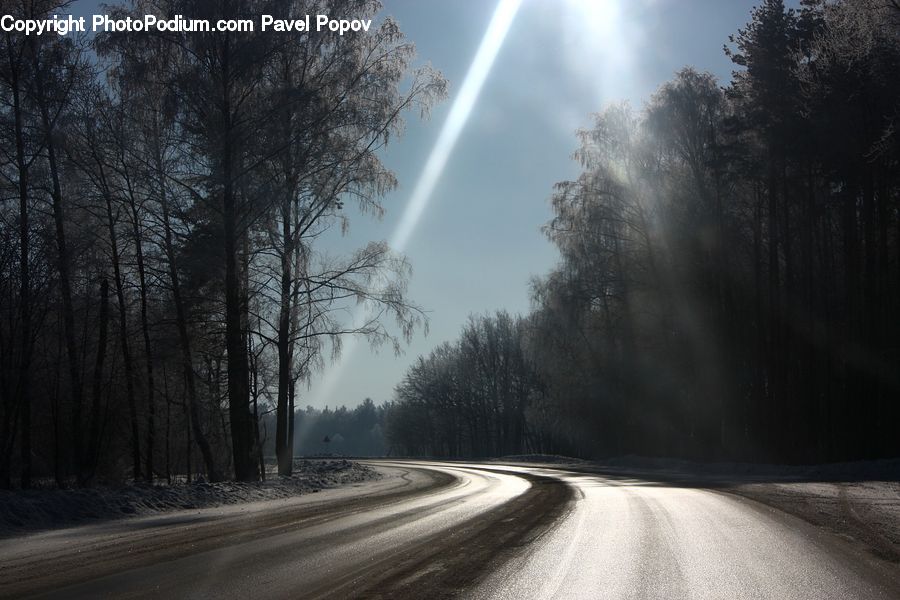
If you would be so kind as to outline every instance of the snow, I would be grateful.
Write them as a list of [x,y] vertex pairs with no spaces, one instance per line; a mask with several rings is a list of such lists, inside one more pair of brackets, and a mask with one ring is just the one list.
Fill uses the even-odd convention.
[[523,455],[510,455],[491,460],[490,462],[499,462],[504,463],[508,462],[546,464],[561,465],[567,465],[590,464],[586,460],[558,455],[540,454],[525,454]]
[[782,465],[734,462],[724,462],[704,463],[678,459],[647,457],[629,455],[605,460],[598,463],[604,466],[632,469],[645,469],[704,476],[727,476],[742,479],[760,478],[767,481],[775,479],[817,481],[900,481],[900,458],[865,461],[859,461],[812,465]]
[[154,485],[137,483],[119,487],[102,487],[56,490],[0,491],[0,537],[8,537],[42,529],[59,528],[92,521],[151,515],[171,511],[195,509],[281,499],[316,492],[328,488],[357,483],[379,478],[380,474],[370,467],[343,459],[297,459],[292,477],[280,477],[270,474],[265,482],[256,483],[220,482],[176,483],[172,485]]
[[900,481],[889,481],[887,477],[877,477],[883,480],[861,481],[830,481],[826,482],[798,481],[739,483],[725,489],[729,491],[795,515],[830,532],[860,543],[871,554],[894,563],[900,563]]

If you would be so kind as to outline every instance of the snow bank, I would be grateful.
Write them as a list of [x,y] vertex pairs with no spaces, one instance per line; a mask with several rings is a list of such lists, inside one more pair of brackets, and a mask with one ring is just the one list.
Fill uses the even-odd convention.
[[115,488],[107,487],[55,490],[0,491],[0,538],[30,531],[68,526],[92,520],[120,518],[175,510],[192,509],[284,498],[318,491],[322,489],[380,478],[380,474],[372,468],[343,459],[295,460],[294,475],[289,477],[270,476],[265,482],[253,483],[222,482],[218,483],[195,482],[166,485],[133,484]]
[[880,475],[873,481],[859,481],[854,478],[847,481],[802,481],[735,483],[723,489],[792,514],[833,533],[860,543],[864,549],[879,558],[900,565],[900,483]]
[[559,455],[537,454],[526,454],[522,455],[509,455],[490,460],[489,462],[506,462],[550,464],[587,464],[587,461],[582,459],[563,456]]
[[900,481],[900,458],[868,461],[859,461],[812,465],[782,465],[730,462],[704,463],[678,459],[647,457],[631,455],[604,460],[599,463],[604,466],[631,469],[645,469],[696,475],[720,475],[733,476],[740,479],[755,478],[765,479],[819,481]]

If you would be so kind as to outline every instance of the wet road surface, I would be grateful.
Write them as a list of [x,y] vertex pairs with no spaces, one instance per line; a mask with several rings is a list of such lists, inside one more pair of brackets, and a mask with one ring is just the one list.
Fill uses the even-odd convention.
[[784,513],[723,493],[644,480],[537,467],[410,461],[369,461],[386,475],[380,481],[313,494],[289,501],[179,513],[92,525],[0,541],[0,597],[33,596],[60,598],[135,597],[252,598],[531,598],[900,598],[900,575],[896,566],[877,563],[836,538]]

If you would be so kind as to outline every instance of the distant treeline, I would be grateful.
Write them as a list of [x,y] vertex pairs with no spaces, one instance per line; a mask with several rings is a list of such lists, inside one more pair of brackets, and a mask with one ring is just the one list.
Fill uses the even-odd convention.
[[803,2],[800,10],[787,10],[780,0],[766,0],[725,47],[737,70],[725,89],[710,75],[686,68],[662,86],[641,112],[615,105],[596,115],[593,127],[579,132],[581,176],[558,184],[552,198],[554,217],[543,229],[562,254],[558,268],[532,282],[532,313],[517,320],[504,313],[473,319],[456,342],[442,345],[414,365],[399,386],[388,429],[392,443],[407,453],[443,456],[481,456],[513,452],[557,452],[586,456],[628,454],[802,462],[900,455],[900,45],[900,6],[878,0]]
[[[309,456],[321,454],[333,454],[347,456],[386,456],[390,452],[384,431],[386,416],[392,403],[377,405],[367,397],[362,403],[350,410],[346,407],[317,409],[309,406],[305,409],[298,409],[295,414],[294,433],[294,456]],[[274,444],[270,442],[264,446],[267,455],[274,455]],[[262,427],[267,428],[275,425],[272,419],[266,419]]]

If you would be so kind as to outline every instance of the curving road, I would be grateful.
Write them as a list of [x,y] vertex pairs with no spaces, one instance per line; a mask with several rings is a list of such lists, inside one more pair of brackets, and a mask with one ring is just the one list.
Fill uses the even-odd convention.
[[706,490],[550,468],[413,461],[371,461],[386,476],[380,481],[277,502],[172,514],[69,529],[0,542],[0,597],[36,596],[58,598],[136,597],[345,598],[566,598],[900,598],[900,574],[895,566],[878,564],[842,542],[794,518],[746,500]]
[[506,598],[520,600],[531,598],[733,598],[848,599],[900,598],[900,569],[881,564],[832,536],[796,518],[776,510],[736,496],[706,490],[632,478],[612,478],[586,473],[567,473],[528,468],[529,473],[551,472],[578,491],[578,500],[571,511],[547,536],[492,572],[471,594],[472,598]]

